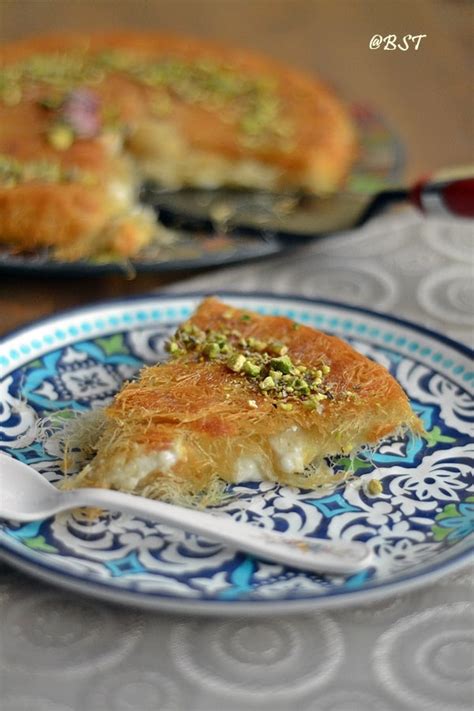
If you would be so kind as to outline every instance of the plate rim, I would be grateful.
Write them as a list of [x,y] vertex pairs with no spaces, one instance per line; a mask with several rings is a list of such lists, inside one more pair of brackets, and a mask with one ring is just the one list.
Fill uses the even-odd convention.
[[[290,249],[289,245],[284,243],[274,231],[270,234],[250,234],[234,235],[237,241],[240,236],[254,239],[259,246],[255,253],[248,249],[240,248],[238,252],[219,257],[211,253],[203,257],[195,259],[184,258],[160,262],[154,261],[149,262],[131,259],[127,262],[137,274],[152,274],[162,275],[173,274],[186,270],[194,272],[204,269],[213,269],[238,266],[249,261],[257,263],[264,259],[281,256]],[[6,259],[0,252],[0,272],[9,275],[20,275],[26,272],[38,276],[50,276],[59,278],[70,276],[100,277],[106,275],[127,275],[128,269],[121,262],[88,263],[82,259],[70,262],[51,260],[42,264],[36,264],[25,257],[17,262],[7,262],[11,255],[6,254]]]
[[[98,581],[78,577],[65,570],[61,570],[40,560],[31,561],[28,557],[6,547],[4,541],[0,541],[0,558],[19,570],[45,582],[52,582],[63,588],[110,602],[163,611],[189,614],[229,616],[243,614],[254,616],[276,613],[301,613],[330,608],[349,607],[353,604],[376,601],[397,593],[419,588],[467,565],[474,548],[474,542],[466,546],[451,558],[440,563],[433,562],[428,568],[418,573],[408,573],[398,580],[382,582],[367,589],[342,590],[305,599],[230,601],[181,599],[133,590],[125,590],[109,586]],[[315,298],[294,294],[276,294],[266,291],[241,291],[220,289],[215,291],[201,290],[186,292],[155,293],[151,292],[101,300],[77,307],[64,309],[53,314],[11,330],[1,337],[0,347],[5,346],[11,338],[21,336],[35,327],[51,324],[68,316],[95,311],[103,307],[152,300],[198,299],[210,294],[224,298],[270,299],[279,302],[294,301],[314,306],[333,307],[374,317],[409,328],[441,342],[465,356],[471,357],[474,352],[469,346],[413,321],[372,309],[342,302]],[[12,364],[14,371],[19,366]]]
[[78,578],[68,572],[54,569],[40,561],[30,562],[22,556],[5,550],[0,541],[0,560],[10,564],[19,571],[49,584],[53,583],[64,589],[113,603],[169,613],[206,616],[210,614],[222,617],[230,617],[243,614],[254,617],[271,614],[287,614],[308,613],[326,609],[335,609],[348,608],[361,603],[369,604],[395,595],[400,592],[406,593],[426,586],[438,580],[446,575],[468,567],[474,548],[474,544],[470,545],[455,558],[417,575],[409,575],[395,582],[386,582],[365,590],[347,590],[305,599],[293,600],[238,600],[195,600],[191,598],[181,599],[147,593],[135,590],[131,591],[110,587],[97,581]]
[[462,353],[466,356],[474,357],[474,348],[440,332],[409,319],[391,314],[384,311],[346,303],[342,301],[318,298],[292,293],[277,294],[266,290],[237,290],[219,289],[213,290],[200,289],[182,292],[155,292],[151,291],[138,294],[95,300],[83,305],[57,310],[54,314],[31,320],[16,328],[10,329],[0,337],[0,347],[3,347],[10,338],[19,336],[35,327],[42,326],[62,319],[69,314],[74,316],[103,307],[124,304],[137,301],[156,299],[161,300],[183,298],[227,297],[234,298],[243,297],[273,299],[279,301],[291,300],[309,304],[346,309],[350,311],[377,317],[402,326],[413,329],[429,337],[434,338]]

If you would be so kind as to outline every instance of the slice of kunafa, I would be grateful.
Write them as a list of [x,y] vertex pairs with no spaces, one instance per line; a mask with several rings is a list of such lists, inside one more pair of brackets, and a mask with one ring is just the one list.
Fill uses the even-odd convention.
[[104,487],[182,503],[200,496],[205,503],[216,502],[226,483],[267,480],[311,489],[332,479],[328,462],[340,455],[353,456],[362,448],[402,431],[421,431],[421,425],[401,387],[384,367],[366,358],[340,339],[279,316],[264,316],[229,306],[214,298],[207,298],[167,344],[170,360],[143,369],[136,381],[126,383],[106,411],[106,422],[93,460],[67,485]]

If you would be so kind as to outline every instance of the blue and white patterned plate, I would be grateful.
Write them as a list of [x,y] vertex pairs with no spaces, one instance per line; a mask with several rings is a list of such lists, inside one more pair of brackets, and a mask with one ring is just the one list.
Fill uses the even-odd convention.
[[[471,551],[474,526],[473,445],[470,433],[474,416],[472,361],[466,348],[416,325],[345,305],[289,297],[226,294],[221,296],[233,304],[268,314],[282,314],[345,338],[363,353],[386,366],[405,388],[427,431],[423,438],[395,441],[380,447],[369,460],[356,460],[357,473],[365,482],[376,473],[384,489],[377,497],[367,496],[365,487],[348,484],[334,492],[322,494],[264,483],[233,486],[233,498],[215,514],[299,534],[365,540],[374,551],[374,565],[363,572],[349,577],[320,576],[265,563],[194,536],[126,515],[113,513],[91,523],[68,514],[24,525],[0,520],[0,542],[3,557],[13,565],[43,579],[96,596],[152,608],[217,614],[287,612],[372,599],[430,581],[448,570],[465,563]],[[61,314],[8,336],[0,350],[0,448],[18,459],[29,463],[53,482],[61,477],[55,441],[43,445],[35,439],[35,419],[70,407],[82,412],[103,405],[141,366],[163,357],[163,339],[195,308],[200,295],[169,296],[164,295],[106,303]]]

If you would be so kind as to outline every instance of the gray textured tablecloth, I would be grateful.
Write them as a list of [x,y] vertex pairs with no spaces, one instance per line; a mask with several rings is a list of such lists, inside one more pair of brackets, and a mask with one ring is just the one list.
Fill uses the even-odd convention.
[[[281,711],[391,711],[424,709],[458,711],[473,708],[473,577],[469,569],[449,575],[432,586],[391,597],[370,606],[292,616],[226,619],[181,617],[121,608],[45,586],[2,565],[0,571],[0,711]],[[442,219],[424,221],[410,210],[395,216],[380,218],[362,230],[320,240],[285,257],[216,272],[174,285],[168,291],[260,290],[297,294],[345,302],[408,318],[471,345],[473,341],[473,223]]]

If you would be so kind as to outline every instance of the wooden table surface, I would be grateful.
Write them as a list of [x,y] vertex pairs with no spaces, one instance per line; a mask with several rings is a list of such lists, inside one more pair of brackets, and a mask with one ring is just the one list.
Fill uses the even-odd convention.
[[[422,174],[445,166],[464,165],[472,159],[474,106],[469,84],[472,77],[473,3],[468,0],[68,0],[0,0],[0,41],[8,41],[41,32],[125,27],[175,31],[217,39],[266,52],[281,60],[320,73],[351,101],[361,101],[378,108],[399,134],[407,149],[406,179],[411,180]],[[187,275],[181,274],[172,276],[142,275],[131,281],[119,276],[75,279],[8,276],[0,273],[0,333],[60,310],[104,298],[144,292]],[[387,35],[426,34],[417,51],[369,50],[369,41],[374,34]]]

